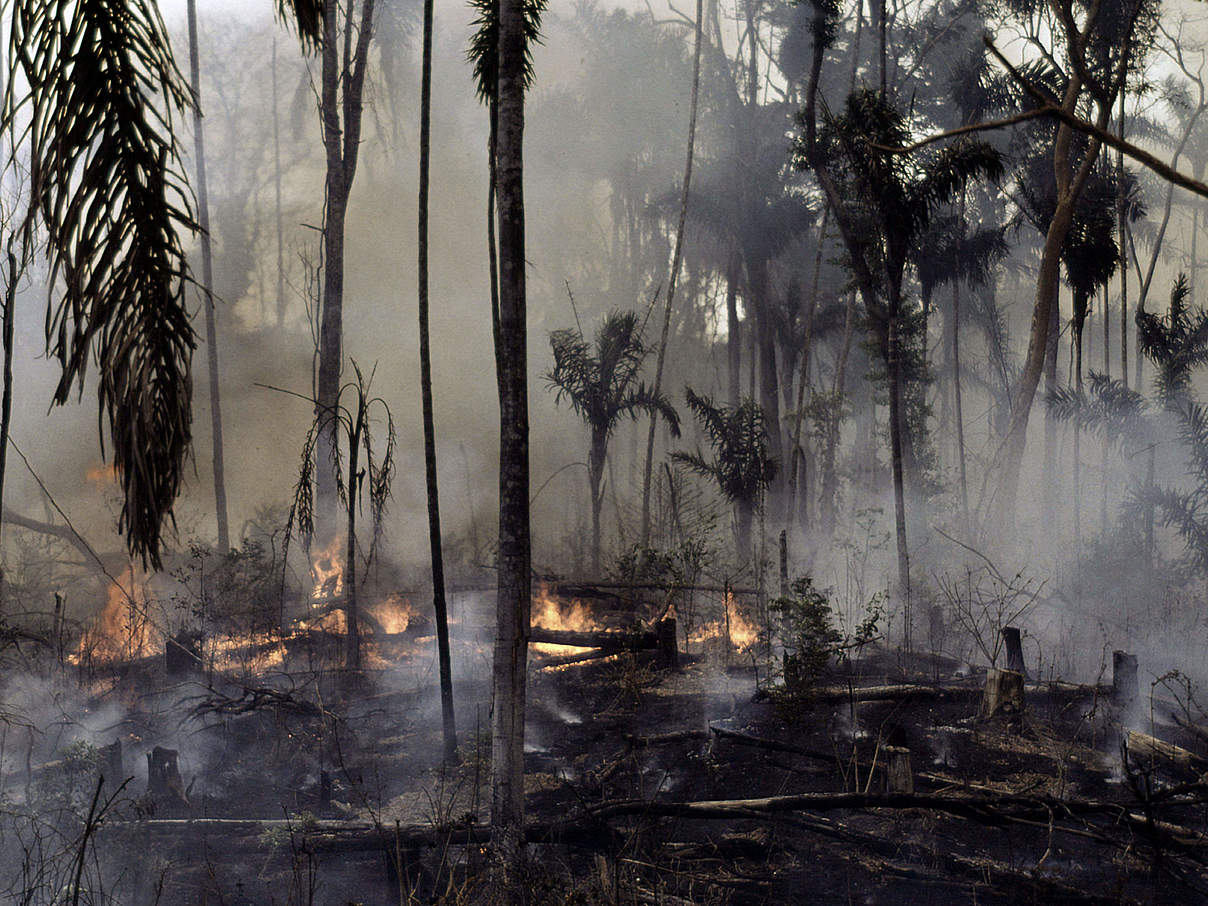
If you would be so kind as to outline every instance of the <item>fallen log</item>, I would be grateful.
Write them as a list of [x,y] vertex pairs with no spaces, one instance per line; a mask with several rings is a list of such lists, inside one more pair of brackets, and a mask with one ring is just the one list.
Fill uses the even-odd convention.
[[555,630],[533,627],[530,631],[530,643],[550,644],[584,648],[605,650],[611,652],[622,651],[653,650],[658,648],[658,636],[655,632],[642,630],[630,632],[618,631],[591,631],[587,632],[563,630]]
[[1129,730],[1125,736],[1125,745],[1130,758],[1143,758],[1152,761],[1166,761],[1186,770],[1191,771],[1208,767],[1208,761],[1188,750],[1139,731]]

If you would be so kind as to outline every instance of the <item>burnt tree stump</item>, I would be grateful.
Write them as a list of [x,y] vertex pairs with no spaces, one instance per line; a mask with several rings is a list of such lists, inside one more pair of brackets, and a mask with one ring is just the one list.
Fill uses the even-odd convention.
[[170,805],[180,805],[187,806],[188,802],[178,764],[179,751],[157,746],[146,755],[148,767],[148,792],[154,801]]
[[883,746],[881,751],[885,759],[884,780],[884,793],[905,793],[912,794],[914,790],[913,772],[910,761],[910,752],[908,748],[899,746]]
[[988,718],[1001,715],[1010,716],[1020,715],[1024,710],[1024,676],[1019,671],[992,669],[987,672],[981,709],[982,716]]
[[1006,664],[1008,670],[1017,672],[1026,677],[1026,672],[1022,650],[1020,629],[1014,627],[1002,627],[1001,634],[1006,650]]
[[111,789],[115,789],[121,785],[126,778],[121,740],[116,738],[112,744],[102,747],[100,751],[100,757],[99,768],[102,775],[109,784]]
[[1135,700],[1138,695],[1138,664],[1136,656],[1120,650],[1114,650],[1113,655],[1113,677],[1112,681],[1113,697],[1118,703],[1126,704]]
[[663,668],[678,672],[680,668],[678,649],[677,622],[674,617],[668,617],[659,621],[656,627],[658,665]]

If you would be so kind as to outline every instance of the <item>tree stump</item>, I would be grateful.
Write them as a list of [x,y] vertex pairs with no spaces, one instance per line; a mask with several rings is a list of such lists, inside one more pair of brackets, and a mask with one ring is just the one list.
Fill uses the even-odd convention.
[[100,771],[110,790],[115,790],[126,780],[121,739],[115,739],[112,744],[102,747],[100,751]]
[[1118,703],[1126,704],[1135,700],[1138,695],[1138,664],[1136,656],[1117,649],[1113,654],[1113,677],[1112,681],[1113,697]]
[[147,754],[148,774],[148,792],[154,801],[172,805],[188,805],[188,801],[184,788],[183,780],[178,767],[178,751],[157,746]]
[[1000,715],[1013,716],[1021,714],[1024,710],[1024,676],[1019,671],[992,669],[987,672],[981,709],[982,716],[988,718]]
[[913,773],[910,761],[910,752],[908,748],[896,746],[883,746],[881,752],[885,759],[884,782],[884,792],[889,793],[914,793]]
[[1000,632],[1005,645],[1006,653],[1006,664],[1008,670],[1017,672],[1026,677],[1026,672],[1022,650],[1020,630],[1014,627],[1003,627]]
[[659,621],[656,628],[657,640],[658,665],[663,668],[678,672],[680,668],[678,649],[677,622],[674,617],[668,617]]

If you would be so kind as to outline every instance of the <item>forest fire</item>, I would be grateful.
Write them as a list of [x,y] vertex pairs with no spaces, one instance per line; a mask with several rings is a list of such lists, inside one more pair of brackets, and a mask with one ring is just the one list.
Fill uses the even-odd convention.
[[727,593],[722,600],[723,615],[694,629],[688,636],[688,643],[701,645],[720,640],[729,640],[729,644],[741,652],[749,651],[759,639],[760,633],[758,626],[745,615],[737,605],[732,593]]
[[153,625],[148,612],[149,599],[145,584],[145,577],[137,577],[133,566],[128,566],[118,579],[109,585],[105,606],[83,632],[75,652],[68,656],[70,663],[77,664],[88,661],[109,662],[134,659],[151,655],[162,642],[162,633]]

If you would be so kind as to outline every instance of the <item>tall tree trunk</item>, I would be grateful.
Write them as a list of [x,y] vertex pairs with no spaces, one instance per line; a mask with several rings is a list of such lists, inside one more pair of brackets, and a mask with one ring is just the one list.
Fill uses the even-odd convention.
[[359,458],[363,424],[359,417],[349,432],[348,473],[346,487],[347,493],[347,521],[346,558],[344,572],[346,603],[346,657],[345,666],[351,671],[358,671],[361,667],[360,623],[357,593],[356,549],[356,518],[359,484]]
[[889,390],[891,461],[895,511],[895,524],[899,590],[904,604],[904,638],[906,649],[910,651],[912,642],[912,609],[908,547],[907,542],[904,488],[903,439],[905,415],[902,397],[900,318],[901,307],[899,286],[891,285],[889,291],[891,295],[889,312],[887,365]]
[[960,280],[953,280],[952,343],[951,349],[952,367],[953,411],[956,431],[960,487],[963,524],[967,532],[970,528],[970,515],[969,511],[966,454],[963,417],[960,353],[960,324],[961,306]]
[[588,463],[591,501],[592,534],[591,539],[591,562],[592,578],[601,579],[601,516],[603,500],[603,474],[606,461],[607,445],[607,437],[606,433],[593,427],[591,431],[591,438]]
[[737,311],[738,262],[736,254],[732,254],[727,269],[726,277],[727,337],[729,392],[730,404],[739,407],[742,398],[741,385],[742,330]]
[[[790,466],[785,513],[785,531],[790,532],[796,515],[798,492],[798,459],[804,466],[804,453],[801,446],[806,392],[810,382],[809,373],[822,256],[826,230],[830,212],[829,205],[824,207],[822,222],[820,226],[811,282],[811,289],[805,317],[805,329],[801,352],[801,362],[790,443]],[[786,544],[790,539],[786,535]]]
[[[1013,522],[1023,457],[1026,447],[1028,422],[1043,368],[1047,347],[1051,309],[1059,279],[1060,255],[1072,222],[1074,210],[1099,153],[1102,141],[1094,136],[1088,139],[1081,159],[1076,165],[1072,158],[1074,131],[1063,123],[1058,127],[1054,143],[1053,157],[1057,194],[1055,210],[1047,230],[1041,256],[1027,352],[1012,407],[1007,433],[995,453],[983,487],[983,501],[996,509],[1000,529]],[[1067,84],[1061,107],[1068,114],[1074,115],[1083,89],[1082,79],[1075,74]],[[1105,130],[1111,114],[1111,103],[1097,105],[1096,127]],[[991,476],[998,476],[990,500],[985,500]]]
[[751,531],[754,519],[755,506],[752,501],[741,499],[735,502],[735,538],[739,557],[742,559],[751,554]]
[[841,420],[840,402],[844,399],[847,364],[855,329],[857,294],[853,291],[850,295],[845,317],[842,344],[835,371],[832,393],[834,404],[828,412],[827,430],[821,469],[819,510],[822,536],[826,537],[833,532],[837,516],[837,498],[838,484],[836,462]]
[[[11,421],[13,378],[12,369],[15,327],[15,303],[19,273],[17,258],[11,249],[14,238],[10,233],[3,303],[3,395],[0,399],[0,513],[4,512],[3,507],[4,488]],[[3,605],[3,573],[0,569],[0,605]]]
[[230,542],[224,469],[223,438],[219,381],[219,364],[216,325],[216,314],[213,293],[213,274],[204,143],[200,86],[198,39],[195,0],[187,0],[187,10],[190,56],[190,78],[194,101],[194,144],[196,164],[196,185],[203,271],[202,278],[206,329],[212,439],[213,480],[217,523],[217,543],[220,556],[230,552]]
[[[1044,416],[1044,489],[1042,508],[1044,524],[1053,529],[1058,529],[1056,509],[1060,494],[1057,472],[1057,445],[1058,425],[1054,414],[1046,406]],[[1060,326],[1059,285],[1052,289],[1058,297],[1054,299],[1050,311],[1050,321],[1046,344],[1044,372],[1045,380],[1045,396],[1053,396],[1058,386],[1058,365]]]
[[344,10],[343,35],[335,7],[325,16],[321,71],[320,113],[326,161],[326,207],[323,230],[323,272],[315,414],[321,425],[316,453],[316,518],[319,526],[330,525],[331,514],[337,511],[334,468],[338,429],[336,416],[343,360],[343,304],[345,225],[348,201],[356,170],[360,143],[363,89],[376,0],[361,0],[359,23],[353,19],[355,10],[351,4]]
[[457,744],[443,559],[436,450],[435,446],[429,325],[428,234],[432,60],[433,0],[424,0],[423,13],[418,219],[418,305],[423,432],[434,612],[436,621],[442,712],[444,760],[451,764],[457,760]]
[[[776,337],[771,310],[772,303],[766,262],[755,255],[747,256],[748,286],[751,295],[750,306],[753,310],[758,348],[758,398],[763,412],[769,446],[773,454],[782,465],[786,462],[781,423],[779,399],[779,378],[776,363]],[[770,490],[773,507],[780,501],[783,478],[779,477]],[[785,469],[781,468],[779,475],[783,475]]]
[[[703,21],[703,0],[697,0],[693,61],[693,79],[691,88],[686,158],[675,242],[656,364],[653,392],[656,396],[660,393],[675,292],[682,256],[685,227],[693,164],[695,136],[697,118]],[[644,468],[640,544],[643,551],[649,546],[650,530],[650,493],[652,476],[653,450],[658,415],[652,414],[647,440]]]
[[275,37],[272,46],[272,89],[273,111],[274,169],[277,269],[277,298],[276,311],[278,332],[284,329],[286,305],[284,286],[284,262],[281,161],[279,125],[277,48]]
[[[1127,247],[1126,238],[1128,229],[1124,181],[1125,173],[1123,151],[1118,149],[1117,158],[1117,230],[1119,242],[1120,300],[1120,334],[1121,382],[1127,390],[1129,380],[1128,367],[1128,296]],[[1124,117],[1126,93],[1122,91],[1120,95],[1118,123],[1118,136],[1123,142],[1125,135]]]
[[496,153],[498,193],[500,287],[499,350],[500,368],[500,490],[497,621],[493,674],[492,755],[493,790],[491,817],[493,848],[501,866],[504,902],[521,903],[524,896],[518,872],[523,858],[524,781],[523,754],[527,653],[531,606],[531,554],[529,508],[529,460],[523,167],[525,16],[524,0],[499,0],[498,93],[499,130]]

